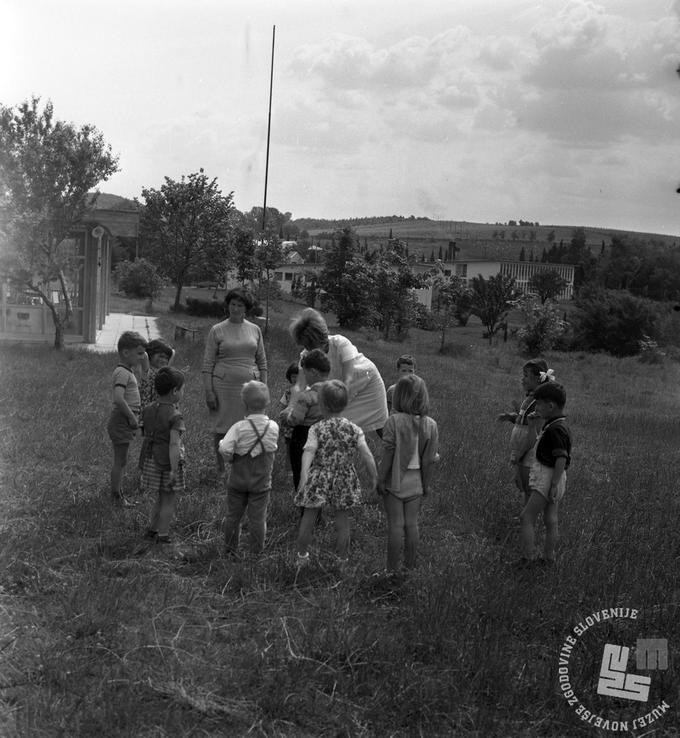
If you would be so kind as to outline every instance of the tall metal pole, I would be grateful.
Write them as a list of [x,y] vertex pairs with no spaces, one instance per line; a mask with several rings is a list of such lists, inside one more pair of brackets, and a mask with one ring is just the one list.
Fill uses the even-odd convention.
[[[266,237],[265,229],[266,227],[266,216],[267,196],[268,174],[270,143],[271,123],[271,114],[273,90],[274,55],[275,43],[275,24],[272,33],[272,45],[271,60],[270,83],[267,138],[265,174],[264,195],[262,223],[262,240],[264,245]],[[269,294],[270,290],[269,277],[269,266],[267,266],[267,284],[266,301],[265,324],[265,336],[268,332],[269,314]]]
[[271,124],[271,113],[273,89],[274,54],[275,40],[275,26],[273,26],[272,41],[271,66],[270,79],[269,105],[268,114],[268,122],[265,171],[264,198],[263,210],[262,227],[263,234],[264,234],[266,223],[266,210],[267,196],[268,174],[270,142]]

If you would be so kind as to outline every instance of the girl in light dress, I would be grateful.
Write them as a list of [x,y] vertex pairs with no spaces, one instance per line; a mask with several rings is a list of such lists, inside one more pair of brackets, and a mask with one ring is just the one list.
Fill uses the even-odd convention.
[[425,382],[415,374],[408,374],[401,377],[396,384],[393,395],[392,412],[383,430],[384,449],[378,475],[378,492],[383,497],[387,520],[387,572],[392,573],[398,571],[403,548],[404,554],[404,566],[408,569],[415,567],[419,540],[418,517],[422,499],[428,494],[435,465],[438,461],[438,425],[429,415],[429,398]]

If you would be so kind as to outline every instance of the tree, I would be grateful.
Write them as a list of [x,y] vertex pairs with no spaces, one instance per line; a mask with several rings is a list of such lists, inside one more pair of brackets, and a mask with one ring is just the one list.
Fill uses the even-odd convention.
[[72,230],[94,206],[96,198],[88,197],[88,193],[118,170],[118,161],[98,130],[88,123],[77,129],[73,124],[54,120],[53,104],[49,100],[41,110],[39,97],[34,97],[14,108],[0,104],[0,211],[2,255],[0,272],[18,288],[40,298],[50,310],[55,328],[54,346],[58,349],[64,348],[64,330],[69,326],[73,312],[71,295],[76,256],[73,241],[67,238]]
[[237,225],[234,229],[232,240],[237,279],[243,285],[252,282],[258,275],[258,266],[256,262],[255,249],[255,242],[252,230],[242,225]]
[[394,328],[397,338],[402,339],[406,337],[415,317],[415,300],[413,289],[421,286],[423,280],[414,274],[404,253],[405,247],[396,239],[392,240],[386,253],[382,255],[372,267],[372,278],[375,286],[371,291],[370,296],[374,306],[375,324],[383,333],[385,339],[389,338],[390,330]]
[[236,214],[232,204],[233,193],[223,196],[217,185],[216,177],[210,181],[201,168],[198,173],[192,173],[176,182],[167,176],[160,190],[143,188],[142,195],[145,201],[140,222],[140,230],[144,243],[144,255],[174,282],[175,292],[174,310],[179,310],[183,286],[192,278],[208,273],[223,278],[231,250],[232,222]]
[[271,280],[272,273],[281,263],[283,256],[280,240],[277,237],[269,235],[264,237],[257,246],[255,251],[255,255],[258,267],[258,271],[260,275],[264,272],[264,291],[261,276],[259,282],[259,296],[261,297],[263,290],[265,293],[265,335],[268,329],[269,309],[270,294],[272,289]]
[[548,300],[556,298],[563,289],[567,286],[568,282],[560,275],[558,271],[552,269],[548,270],[542,269],[529,278],[528,285],[539,297],[542,305]]
[[444,352],[446,332],[454,321],[464,324],[467,322],[467,317],[463,318],[463,314],[470,307],[471,293],[463,279],[456,275],[448,276],[444,274],[442,270],[438,270],[432,277],[433,294],[437,296],[432,307],[432,312],[441,331],[440,353]]
[[505,274],[500,273],[485,279],[480,275],[471,279],[470,285],[472,292],[472,313],[480,318],[490,340],[506,317],[512,305],[513,300],[517,299],[519,294],[515,287],[515,279]]
[[352,230],[345,227],[338,235],[337,239],[333,238],[331,248],[326,254],[325,265],[319,277],[320,287],[327,292],[326,296],[330,309],[338,315],[339,321],[341,315],[349,315],[353,313],[349,303],[352,299],[347,292],[343,290],[343,286],[346,282],[345,277],[347,264],[357,256],[355,239]]

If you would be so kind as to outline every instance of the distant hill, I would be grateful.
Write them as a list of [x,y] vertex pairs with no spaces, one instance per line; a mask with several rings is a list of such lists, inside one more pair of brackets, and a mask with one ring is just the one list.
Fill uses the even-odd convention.
[[[336,230],[351,226],[360,241],[370,247],[385,244],[390,234],[406,243],[411,254],[424,255],[426,259],[439,258],[440,248],[444,256],[451,242],[455,243],[457,250],[457,259],[466,258],[517,260],[523,249],[525,258],[529,260],[532,250],[535,259],[540,260],[544,248],[549,251],[551,244],[569,243],[577,226],[559,225],[516,225],[481,223],[462,221],[437,221],[424,218],[386,216],[382,217],[335,220],[298,219],[292,222],[300,228],[307,230],[314,240],[319,240],[323,244]],[[680,237],[596,227],[584,227],[587,243],[594,252],[609,247],[613,236],[626,236],[642,241],[662,243],[680,249]]]

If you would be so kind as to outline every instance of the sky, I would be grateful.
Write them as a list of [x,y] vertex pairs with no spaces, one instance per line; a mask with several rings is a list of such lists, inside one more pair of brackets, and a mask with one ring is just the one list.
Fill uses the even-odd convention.
[[0,103],[12,107],[35,95],[52,101],[57,119],[96,126],[119,159],[120,169],[99,190],[132,198],[203,168],[243,212],[264,202],[272,32],[276,27],[267,204],[295,217],[342,218],[393,215],[491,223],[522,219],[543,224],[599,227],[680,235],[680,102],[680,0],[188,0],[0,0]]

